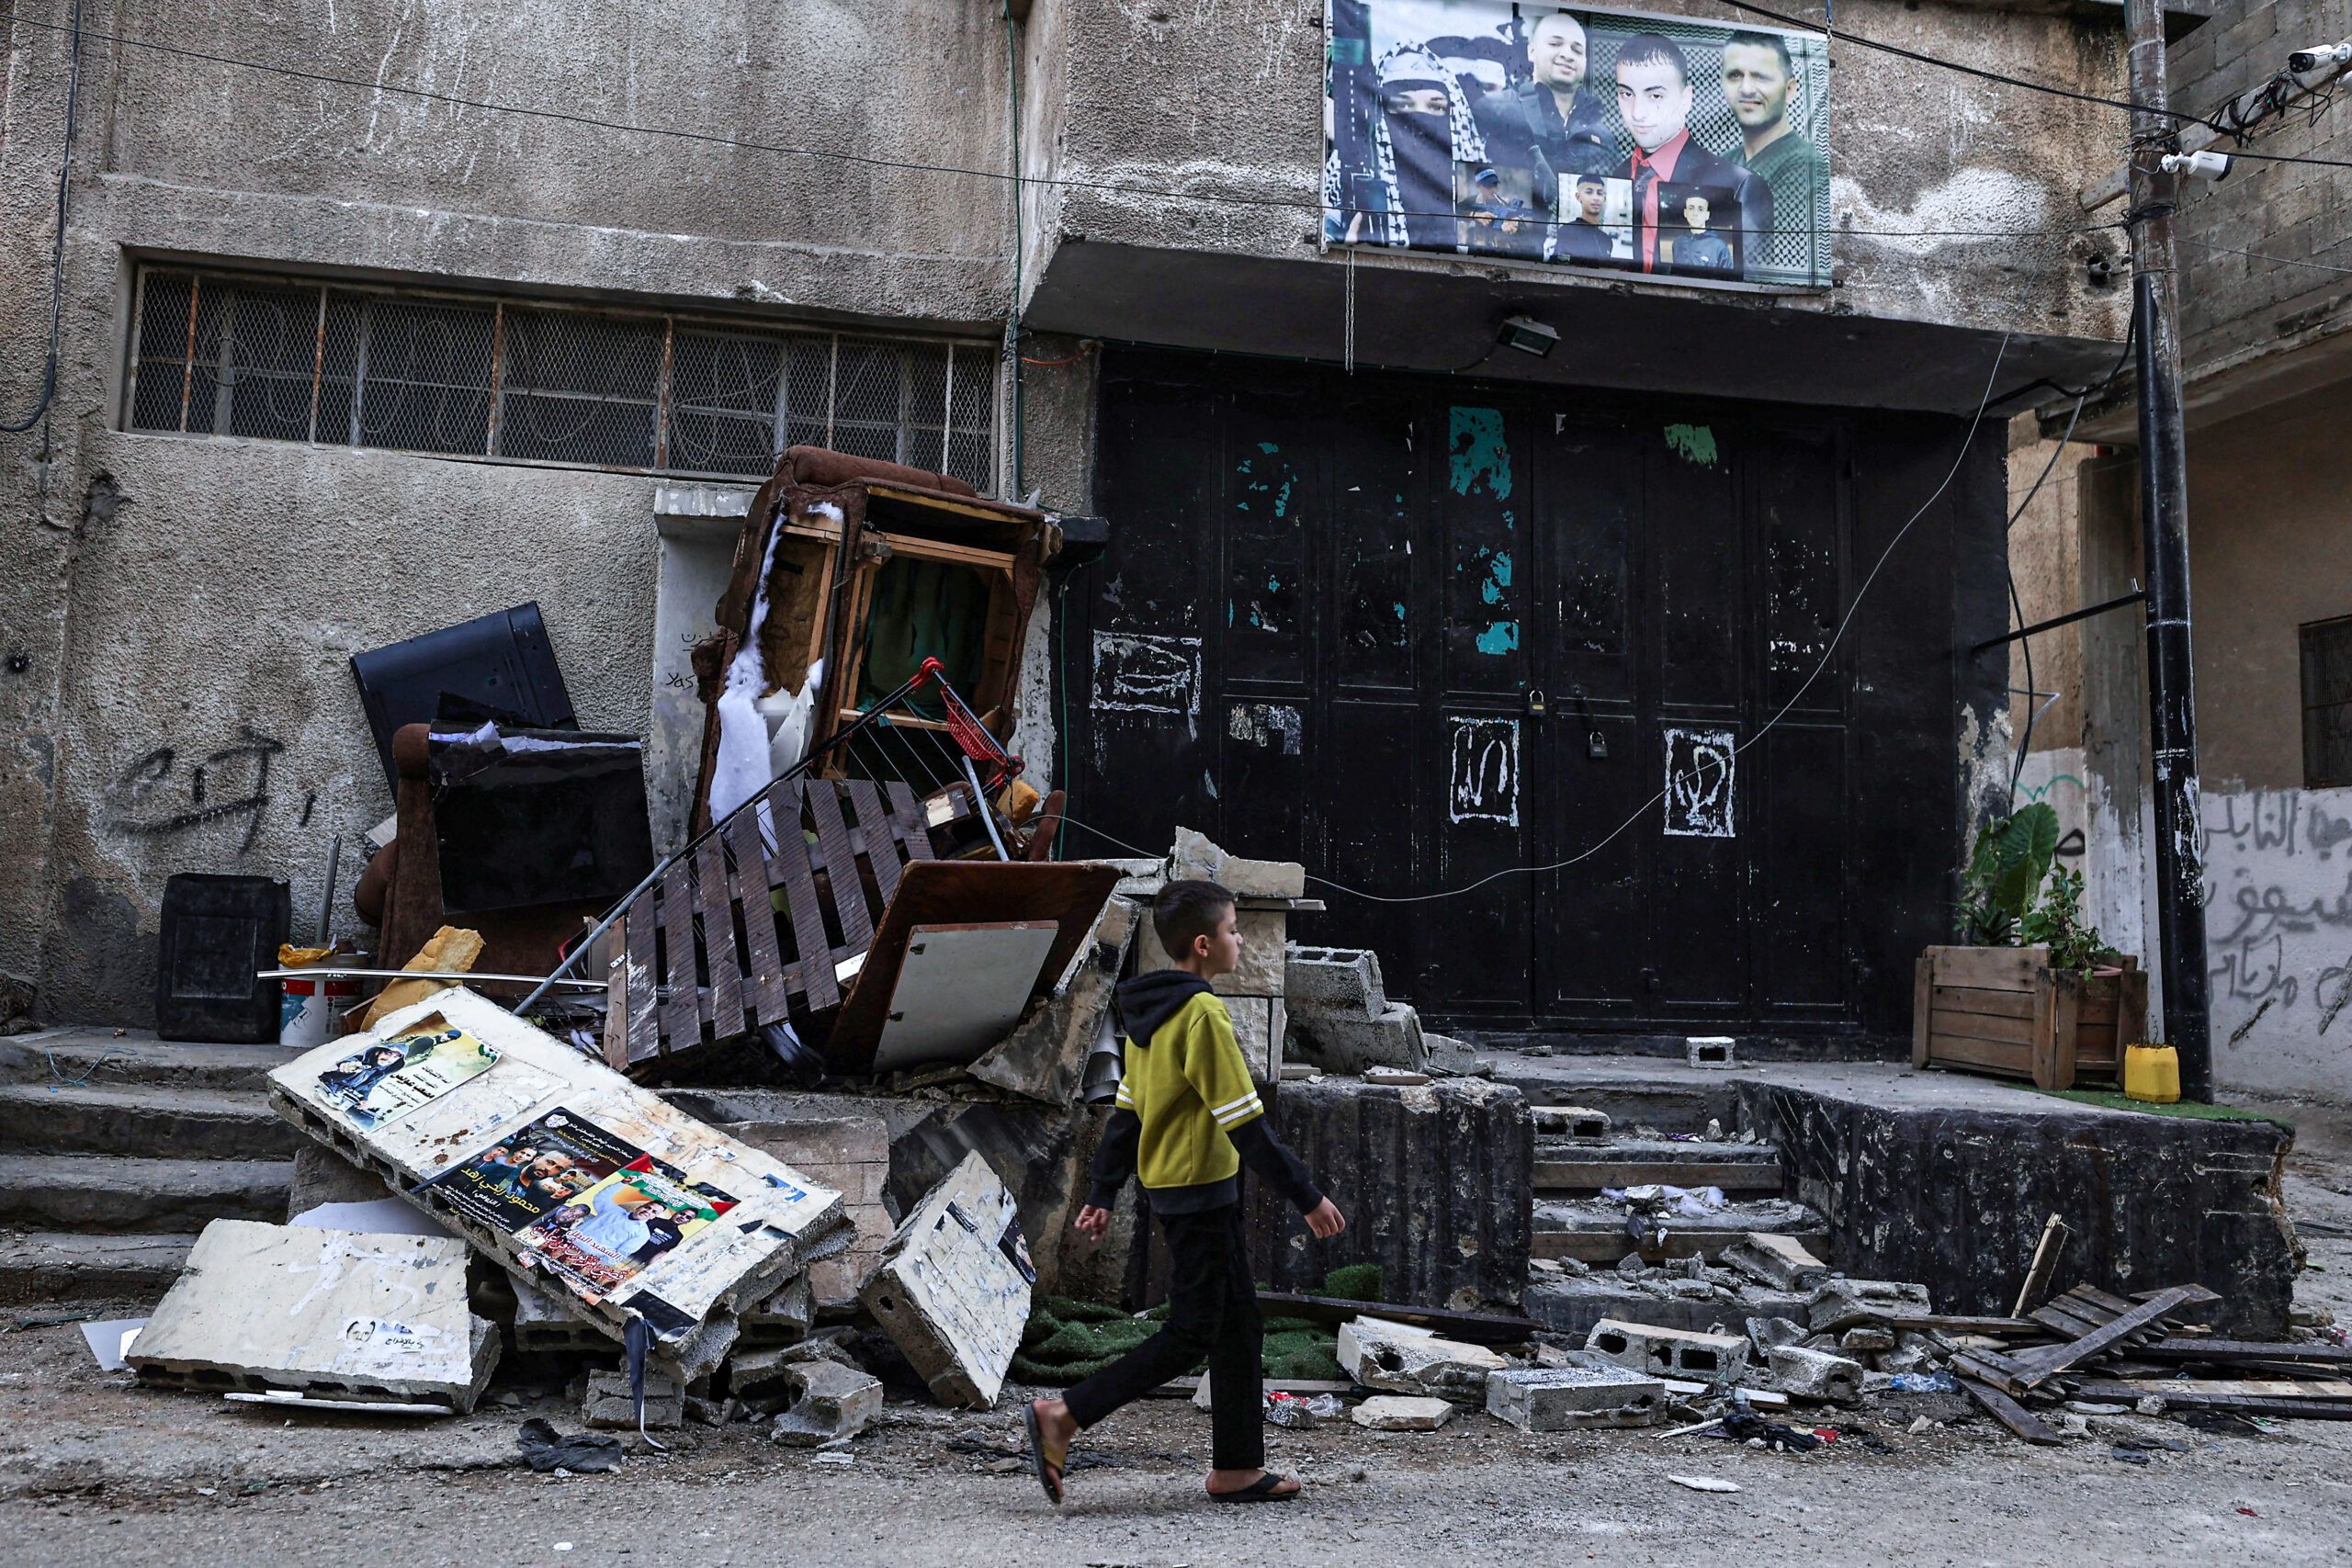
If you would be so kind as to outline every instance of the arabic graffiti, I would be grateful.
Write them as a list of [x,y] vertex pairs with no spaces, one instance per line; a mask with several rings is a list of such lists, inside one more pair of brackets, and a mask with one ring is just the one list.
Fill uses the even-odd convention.
[[213,750],[185,765],[176,749],[158,746],[139,758],[119,773],[107,790],[103,821],[109,830],[128,837],[158,838],[176,836],[218,821],[243,818],[245,829],[236,852],[241,856],[252,850],[272,797],[270,775],[273,759],[285,750],[283,742],[242,724],[236,743]]
[[2206,795],[2200,817],[2205,851],[2208,942],[2216,1029],[2232,1049],[2315,1043],[2328,1034],[2352,999],[2352,853],[2337,854],[2352,836],[2352,790],[2255,790]]

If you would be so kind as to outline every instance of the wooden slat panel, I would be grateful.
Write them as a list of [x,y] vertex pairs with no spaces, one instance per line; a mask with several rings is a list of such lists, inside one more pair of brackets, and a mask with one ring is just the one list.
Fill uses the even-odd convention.
[[728,826],[723,835],[734,856],[733,888],[741,903],[749,950],[743,998],[757,1025],[784,1021],[789,1010],[766,863],[755,812],[738,815]]
[[[618,1072],[626,1066],[628,1018],[628,967],[626,944],[627,930],[625,920],[607,932],[604,942],[622,959],[609,966],[607,976],[608,997],[602,1046],[606,1065]],[[594,963],[594,952],[587,962]]]
[[1938,1032],[1930,1038],[1930,1056],[1935,1062],[1978,1067],[2017,1077],[2030,1077],[2030,1047],[2011,1043],[1985,1041]]
[[707,1004],[702,1015],[714,1025],[715,1038],[727,1039],[744,1032],[741,985],[743,964],[735,932],[729,883],[720,845],[715,838],[705,840],[694,852],[697,908],[703,916],[703,939],[710,981]]
[[821,782],[811,786],[808,798],[832,892],[837,917],[847,946],[860,951],[870,943],[874,930],[854,852],[838,788],[833,784]]
[[2021,1019],[1984,1013],[1947,1012],[1939,1007],[1932,1015],[1932,1032],[1937,1035],[1954,1034],[1983,1040],[1998,1041],[2028,1047],[2033,1039],[2033,1025],[2030,1017]]
[[929,861],[936,858],[931,844],[922,805],[908,783],[895,780],[888,783],[888,791],[892,807],[892,824],[894,832],[905,849],[908,861]]
[[2038,973],[2048,966],[2048,949],[2040,947],[2019,948],[1942,946],[1928,950],[1936,961],[1936,980],[1940,985],[2019,991],[2033,989]]
[[659,987],[662,979],[657,968],[656,931],[659,922],[658,892],[650,892],[639,898],[626,921],[626,941],[629,973],[629,1008],[626,1027],[628,1062],[635,1062],[657,1055],[660,1050]]
[[665,871],[661,885],[661,912],[667,953],[667,983],[670,993],[662,1009],[662,1054],[697,1046],[701,1040],[701,1018],[693,925],[693,891],[687,862],[681,861]]
[[870,779],[849,780],[848,788],[860,822],[854,835],[867,856],[885,906],[894,895],[900,876],[900,861],[879,789]]
[[2086,996],[2078,1006],[2077,1017],[2079,1025],[2086,1030],[2111,1030],[2116,1019],[2117,1006],[2115,998]]
[[774,785],[768,797],[779,846],[768,870],[771,885],[783,886],[798,959],[786,972],[786,987],[802,994],[808,1008],[815,1011],[837,1006],[841,996],[831,965],[807,843],[801,825],[805,782],[796,779]]
[[2033,1001],[2030,992],[1987,989],[1977,987],[1938,986],[1933,987],[1932,1005],[1936,1010],[2027,1020],[2033,1016]]

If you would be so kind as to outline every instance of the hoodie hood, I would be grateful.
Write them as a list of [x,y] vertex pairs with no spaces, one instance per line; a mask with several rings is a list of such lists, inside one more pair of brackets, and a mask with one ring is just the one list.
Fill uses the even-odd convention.
[[1114,997],[1120,1032],[1140,1047],[1148,1047],[1155,1033],[1195,996],[1212,989],[1207,981],[1185,970],[1167,969],[1138,975],[1119,984]]

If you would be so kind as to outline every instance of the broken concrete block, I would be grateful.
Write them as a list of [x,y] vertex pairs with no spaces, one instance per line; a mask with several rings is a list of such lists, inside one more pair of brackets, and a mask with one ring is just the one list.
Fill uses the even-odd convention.
[[[509,1270],[533,1270],[573,1293],[568,1307],[619,1342],[631,1318],[642,1318],[663,1344],[676,1344],[716,1314],[764,1298],[800,1269],[807,1251],[847,1223],[842,1195],[761,1151],[730,1138],[494,1003],[460,986],[390,1013],[367,1038],[340,1040],[280,1066],[269,1074],[271,1108],[312,1138],[386,1173],[422,1206]],[[404,1054],[406,1063],[356,1100],[358,1056]]]
[[1296,898],[1305,896],[1305,869],[1301,863],[1257,861],[1231,855],[1198,831],[1179,826],[1168,870],[1169,880],[1204,880],[1216,882],[1240,897]]
[[608,1352],[613,1342],[600,1328],[567,1311],[556,1295],[544,1288],[535,1272],[507,1271],[517,1304],[512,1331],[517,1352],[571,1354]]
[[707,1392],[709,1380],[731,1352],[741,1333],[739,1321],[731,1309],[720,1307],[678,1339],[657,1342],[649,1351],[648,1367],[696,1393]]
[[1779,1316],[1751,1316],[1746,1320],[1745,1327],[1758,1361],[1773,1347],[1800,1344],[1806,1337],[1806,1330],[1789,1318]]
[[[639,1424],[628,1372],[594,1372],[589,1376],[582,1407],[582,1420],[585,1427],[607,1429],[635,1429]],[[672,1429],[683,1426],[684,1412],[683,1390],[676,1382],[648,1371],[645,1382],[645,1427],[649,1429]]]
[[1071,974],[1050,998],[1037,1005],[1005,1039],[971,1063],[967,1071],[979,1080],[1045,1103],[1065,1105],[1075,1102],[1082,1082],[1087,1055],[1101,1031],[1127,954],[1145,917],[1142,904],[1115,896],[1107,900],[1087,943],[1081,945]]
[[1849,1354],[1871,1353],[1894,1350],[1896,1337],[1890,1329],[1868,1325],[1862,1325],[1845,1329],[1838,1338],[1838,1348]]
[[1882,1322],[1890,1314],[1926,1314],[1933,1312],[1927,1286],[1913,1282],[1829,1278],[1813,1294],[1808,1325],[1815,1333],[1835,1333],[1857,1325]]
[[1376,953],[1369,950],[1306,947],[1292,944],[1285,951],[1283,993],[1294,1010],[1373,1020],[1378,1018],[1385,1004],[1383,979]]
[[1430,1056],[1417,1010],[1408,1005],[1390,1002],[1373,1019],[1356,1019],[1335,1014],[1299,1012],[1292,1016],[1291,1028],[1309,1059],[1332,1074],[1357,1074],[1373,1066],[1387,1066],[1425,1072]]
[[757,1347],[797,1341],[806,1336],[814,1320],[815,1305],[809,1277],[805,1273],[796,1276],[768,1298],[741,1314],[742,1343]]
[[1486,1348],[1441,1338],[1430,1332],[1361,1315],[1339,1328],[1337,1358],[1343,1371],[1361,1385],[1404,1393],[1457,1396],[1466,1399],[1484,1399],[1487,1375],[1508,1369],[1510,1363],[1500,1355]]
[[1384,1394],[1364,1400],[1351,1410],[1351,1418],[1356,1425],[1376,1430],[1396,1431],[1434,1431],[1444,1426],[1457,1408],[1445,1399]]
[[729,1362],[729,1391],[744,1408],[760,1416],[776,1415],[794,1402],[801,1386],[795,1379],[790,1369],[821,1359],[863,1371],[842,1342],[856,1332],[847,1327],[826,1331],[792,1346],[737,1353]]
[[884,1391],[880,1381],[864,1371],[825,1359],[795,1363],[783,1369],[783,1378],[790,1389],[791,1403],[774,1421],[774,1440],[789,1446],[810,1447],[855,1436],[881,1413]]
[[983,1407],[992,1404],[1027,1323],[1035,1272],[1011,1194],[985,1160],[975,1152],[929,1192],[889,1239],[879,1268],[860,1298],[941,1404]]
[[1721,1261],[1764,1284],[1786,1291],[1811,1290],[1828,1276],[1828,1266],[1814,1256],[1792,1235],[1751,1232],[1724,1248]]
[[194,1243],[187,1266],[123,1359],[146,1383],[205,1390],[285,1390],[322,1396],[441,1405],[458,1415],[471,1411],[497,1362],[502,1340],[494,1325],[468,1311],[466,1246],[453,1239],[375,1235],[214,1219]]
[[1606,1137],[1614,1121],[1607,1112],[1589,1108],[1570,1106],[1537,1106],[1531,1111],[1537,1134],[1589,1139]]
[[1710,1037],[1688,1037],[1686,1041],[1687,1063],[1691,1067],[1728,1069],[1738,1066],[1736,1057],[1736,1041],[1733,1037],[1713,1036]]
[[1615,1363],[1662,1376],[1690,1379],[1702,1382],[1736,1382],[1747,1366],[1748,1342],[1745,1337],[1658,1327],[1603,1318],[1589,1333],[1586,1348]]
[[1792,1398],[1842,1403],[1856,1401],[1861,1396],[1864,1367],[1847,1357],[1795,1346],[1779,1346],[1767,1351],[1767,1363],[1773,1383]]
[[1667,1393],[1662,1381],[1614,1366],[1604,1371],[1579,1367],[1511,1369],[1489,1374],[1487,1383],[1487,1411],[1525,1431],[1555,1432],[1588,1427],[1638,1427],[1649,1425]]
[[889,1126],[881,1116],[730,1122],[720,1125],[725,1134],[777,1159],[814,1181],[841,1191],[854,1234],[826,1238],[838,1251],[820,1242],[803,1253],[815,1304],[820,1310],[850,1306],[877,1264],[895,1224],[885,1201],[889,1171]]

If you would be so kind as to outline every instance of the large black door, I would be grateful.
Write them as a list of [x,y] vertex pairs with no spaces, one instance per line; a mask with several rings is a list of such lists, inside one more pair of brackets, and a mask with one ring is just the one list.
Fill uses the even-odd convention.
[[[1853,788],[1846,711],[1860,635],[1826,659],[1849,592],[1850,417],[1371,376],[1130,353],[1105,365],[1096,502],[1114,524],[1110,555],[1076,577],[1064,602],[1067,775],[1077,819],[1136,845],[1165,846],[1178,824],[1200,828],[1239,854],[1305,860],[1331,911],[1299,922],[1300,940],[1375,947],[1395,993],[1451,1027],[1576,1031],[1836,1030],[1862,1022],[1851,842],[1865,830],[1946,853],[1952,799],[1871,799]],[[1888,930],[1916,931],[1939,887],[1874,892]],[[1946,607],[1873,622],[1869,636],[1949,637]],[[1917,694],[1922,721],[1950,729],[1950,683]],[[1476,891],[1434,902],[1383,903],[1475,884]],[[1074,829],[1071,852],[1110,847]]]

